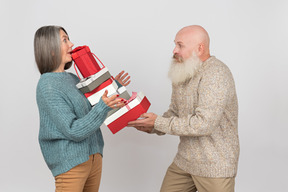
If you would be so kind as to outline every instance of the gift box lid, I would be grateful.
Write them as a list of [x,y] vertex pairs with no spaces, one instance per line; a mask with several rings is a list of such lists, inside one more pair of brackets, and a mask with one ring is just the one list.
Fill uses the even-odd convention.
[[91,52],[89,47],[85,45],[83,46],[79,46],[72,50],[72,56],[73,60],[74,60],[81,56],[82,55],[87,54],[87,52]]
[[92,83],[92,82],[96,80],[107,72],[109,72],[108,68],[106,67],[102,69],[98,72],[88,77],[81,79],[79,83],[75,86],[79,89],[83,87],[87,86]]
[[141,103],[141,102],[145,96],[143,92],[138,92],[136,98],[131,101],[126,105],[121,108],[114,113],[108,117],[106,119],[104,122],[105,125],[109,125],[109,124],[123,115],[131,109],[135,107],[136,106]]
[[96,74],[91,76],[90,77],[90,78],[80,84],[79,83],[75,86],[79,85],[78,86],[77,88],[84,94],[90,92],[101,85],[103,83],[112,77],[108,70],[107,72],[105,69],[104,75],[102,72],[101,74],[96,76]]

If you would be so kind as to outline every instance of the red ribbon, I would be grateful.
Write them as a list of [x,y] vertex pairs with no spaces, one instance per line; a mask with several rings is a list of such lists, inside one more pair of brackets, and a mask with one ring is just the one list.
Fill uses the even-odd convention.
[[132,95],[129,100],[127,100],[123,98],[126,108],[129,110],[131,109],[128,104],[132,101],[137,97],[137,92],[132,92]]

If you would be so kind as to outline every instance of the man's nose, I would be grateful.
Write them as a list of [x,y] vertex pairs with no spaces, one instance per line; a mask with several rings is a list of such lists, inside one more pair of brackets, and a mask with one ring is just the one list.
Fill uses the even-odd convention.
[[173,54],[178,53],[178,48],[176,46],[173,51]]

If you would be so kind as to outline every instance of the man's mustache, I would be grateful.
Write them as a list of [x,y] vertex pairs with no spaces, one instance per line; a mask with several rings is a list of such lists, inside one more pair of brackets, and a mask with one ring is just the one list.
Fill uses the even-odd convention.
[[177,54],[173,54],[173,60],[174,58],[177,62],[182,63],[184,61],[182,57]]

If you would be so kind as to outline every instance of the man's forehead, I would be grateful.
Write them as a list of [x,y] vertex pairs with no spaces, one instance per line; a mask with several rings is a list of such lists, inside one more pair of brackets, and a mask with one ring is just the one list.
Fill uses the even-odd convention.
[[179,33],[181,34],[178,33],[175,38],[174,42],[177,43],[184,43],[188,41],[189,37],[187,34]]
[[179,43],[183,42],[183,39],[176,36],[174,40],[175,43]]

